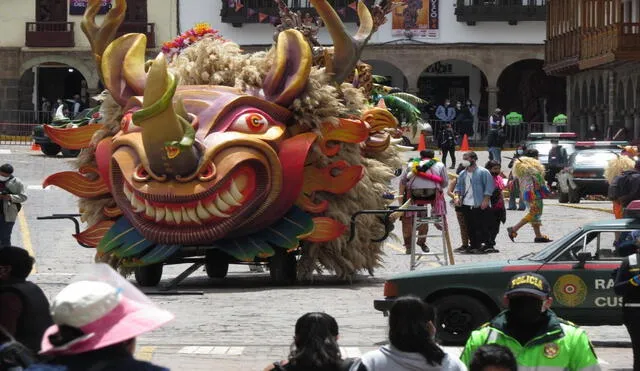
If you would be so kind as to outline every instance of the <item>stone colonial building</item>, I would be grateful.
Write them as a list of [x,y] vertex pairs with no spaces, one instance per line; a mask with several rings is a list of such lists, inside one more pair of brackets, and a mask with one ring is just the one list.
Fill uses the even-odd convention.
[[[498,107],[506,111],[516,110],[523,113],[527,121],[544,121],[565,110],[565,93],[564,78],[547,76],[543,70],[546,6],[546,0],[408,0],[394,9],[387,22],[373,36],[361,59],[374,66],[374,73],[389,77],[392,85],[418,94],[438,105],[445,99],[462,100],[470,98],[479,106],[481,119]],[[226,38],[237,42],[247,50],[258,50],[268,48],[273,41],[273,24],[278,22],[278,10],[274,2],[261,0],[190,0],[179,2],[181,27],[185,29],[197,22],[208,21]],[[355,0],[330,0],[349,30],[353,33],[357,30]],[[288,5],[313,22],[315,13],[308,0],[286,0]],[[332,42],[325,30],[320,27],[320,40],[324,43]],[[374,0],[364,0],[369,5]]]
[[567,102],[570,127],[584,137],[611,138],[620,132],[618,139],[624,134],[624,139],[633,140],[640,137],[640,0],[549,0],[545,66],[545,72],[559,76],[566,76]]
[[[86,1],[50,0],[3,0],[1,5],[0,20],[0,89],[0,111],[36,111],[42,98],[46,98],[53,102],[58,98],[69,99],[75,94],[80,94],[83,100],[88,103],[89,96],[101,92],[101,87],[89,46],[88,41],[80,29],[80,24]],[[147,35],[150,56],[157,53],[162,41],[173,38],[178,32],[177,0],[153,0],[153,7],[148,0],[128,0],[128,7],[125,21],[117,33],[139,32]],[[104,0],[104,11],[109,6],[115,5],[115,1]],[[103,16],[98,16],[96,21],[100,22]]]

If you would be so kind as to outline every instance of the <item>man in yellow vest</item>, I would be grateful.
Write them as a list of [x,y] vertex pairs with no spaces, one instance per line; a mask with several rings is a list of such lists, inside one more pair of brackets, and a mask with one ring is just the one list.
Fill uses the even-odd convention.
[[519,370],[552,370],[593,371],[601,369],[592,346],[585,332],[572,323],[558,317],[549,309],[553,300],[550,296],[550,285],[543,276],[533,273],[521,273],[511,278],[504,299],[505,304],[508,308],[482,327],[472,332],[460,359],[468,366],[476,350],[484,344],[497,344],[509,348],[516,357]]

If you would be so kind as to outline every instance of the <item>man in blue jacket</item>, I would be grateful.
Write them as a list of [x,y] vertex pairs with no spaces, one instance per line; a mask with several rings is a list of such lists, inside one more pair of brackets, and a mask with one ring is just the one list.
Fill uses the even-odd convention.
[[489,229],[486,221],[490,219],[489,213],[490,207],[490,198],[495,188],[493,178],[488,170],[477,165],[477,154],[474,152],[468,152],[463,155],[462,165],[467,168],[460,173],[454,193],[454,203],[461,208],[467,228],[470,244],[469,248],[460,248],[455,251],[465,253],[482,254],[487,252],[490,247],[487,243],[489,240]]

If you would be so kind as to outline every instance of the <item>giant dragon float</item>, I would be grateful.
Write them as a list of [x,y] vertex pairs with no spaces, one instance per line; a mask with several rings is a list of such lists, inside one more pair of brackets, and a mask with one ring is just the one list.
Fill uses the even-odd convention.
[[371,273],[381,262],[382,242],[373,242],[386,228],[375,215],[364,215],[358,220],[356,232],[347,230],[351,215],[361,209],[385,209],[387,202],[382,196],[401,161],[390,134],[399,123],[388,110],[368,104],[371,84],[371,67],[359,61],[360,52],[390,9],[376,6],[370,10],[361,1],[358,5],[359,29],[355,36],[348,35],[338,15],[325,0],[310,0],[333,39],[333,47],[322,47],[309,36],[304,27],[286,18],[278,29],[272,49],[245,55],[237,45],[201,28],[191,29],[188,45],[145,61],[146,37],[142,34],[129,34],[113,39],[126,11],[126,0],[117,0],[99,27],[94,21],[102,1],[90,0],[81,26],[89,40],[101,80],[106,89],[100,110],[103,122],[76,128],[46,127],[47,134],[62,147],[82,150],[75,170],[50,175],[43,184],[57,186],[79,197],[80,218],[89,227],[74,235],[79,244],[96,249],[96,261],[107,262],[125,274],[134,273],[139,284],[151,286],[160,283],[163,264],[184,263],[198,258],[210,277],[225,277],[229,263],[269,264],[271,275],[276,281],[311,280],[315,272],[328,271],[345,280],[362,269]]

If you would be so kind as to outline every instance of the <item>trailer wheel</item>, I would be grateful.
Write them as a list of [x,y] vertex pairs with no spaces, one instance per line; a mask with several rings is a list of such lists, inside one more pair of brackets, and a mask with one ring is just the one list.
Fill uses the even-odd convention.
[[228,272],[229,267],[228,256],[223,252],[214,248],[213,250],[208,250],[205,255],[205,270],[208,277],[213,278],[225,278]]
[[62,148],[61,152],[64,157],[76,157],[80,154],[80,150],[74,150]]
[[279,285],[291,285],[295,283],[297,278],[297,267],[296,269],[297,262],[295,253],[289,253],[282,249],[277,249],[276,254],[272,256],[269,263],[270,275],[273,282]]
[[156,286],[160,283],[163,271],[163,263],[158,263],[156,264],[148,265],[135,268],[135,278],[137,282],[140,286],[147,287],[151,287]]
[[61,148],[60,146],[54,143],[46,143],[41,145],[41,152],[46,155],[49,156],[54,156],[58,154],[60,152]]

